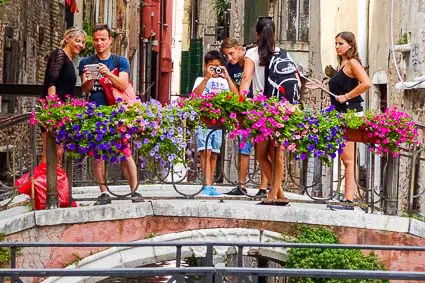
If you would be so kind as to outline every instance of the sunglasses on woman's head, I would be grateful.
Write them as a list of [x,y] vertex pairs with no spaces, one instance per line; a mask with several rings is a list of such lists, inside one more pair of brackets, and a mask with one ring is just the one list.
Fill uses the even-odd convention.
[[261,16],[257,18],[257,21],[264,19],[268,19],[273,20],[273,17],[269,16]]

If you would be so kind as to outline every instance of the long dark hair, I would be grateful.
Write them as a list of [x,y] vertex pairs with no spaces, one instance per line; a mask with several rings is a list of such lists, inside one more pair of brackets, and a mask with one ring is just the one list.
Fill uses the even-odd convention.
[[258,43],[258,49],[260,60],[260,66],[266,65],[268,58],[274,54],[275,44],[275,40],[274,35],[275,25],[271,17],[260,17],[256,25],[256,32],[258,36],[257,45]]
[[[339,37],[346,41],[351,47],[351,48],[346,51],[345,55],[348,59],[348,60],[352,59],[356,59],[361,65],[361,60],[359,56],[358,51],[355,35],[352,32],[346,31],[342,32],[341,32],[336,35],[335,38]],[[341,56],[338,56],[339,61],[340,63],[342,59]]]

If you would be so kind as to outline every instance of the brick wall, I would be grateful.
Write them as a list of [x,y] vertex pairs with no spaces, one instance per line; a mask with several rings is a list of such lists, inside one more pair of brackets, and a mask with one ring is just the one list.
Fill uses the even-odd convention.
[[[65,27],[65,7],[64,1],[59,0],[39,1],[15,0],[17,1],[9,1],[0,11],[0,43],[0,47],[3,46],[4,37],[2,31],[6,26],[13,28],[13,39],[18,42],[18,47],[19,58],[15,61],[19,66],[17,71],[19,80],[13,83],[19,83],[42,84],[46,65],[46,58],[54,49],[58,47],[64,33]],[[0,62],[0,74],[5,67],[1,60]],[[4,52],[4,47],[0,49],[0,58],[3,58]]]

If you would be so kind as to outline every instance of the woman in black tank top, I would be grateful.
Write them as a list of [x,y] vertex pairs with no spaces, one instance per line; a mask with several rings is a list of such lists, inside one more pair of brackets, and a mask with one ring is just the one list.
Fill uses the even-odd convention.
[[[343,66],[342,66],[338,72],[330,79],[329,84],[329,90],[333,93],[337,95],[344,95],[350,92],[356,88],[359,84],[358,78],[348,76],[345,72],[348,62]],[[336,97],[330,96],[331,104],[335,106],[335,109],[339,112],[345,113],[350,109],[355,110],[359,112],[363,110],[362,105],[363,99],[360,95],[350,99],[345,102],[341,103],[337,101]]]
[[[361,64],[357,49],[357,46],[354,34],[350,32],[341,32],[335,36],[335,46],[340,64],[337,73],[329,80],[329,91],[336,95],[335,97],[331,96],[331,103],[337,111],[343,113],[350,109],[359,111],[363,111],[362,104],[363,100],[361,94],[367,91],[371,86],[370,80],[367,74]],[[344,201],[353,203],[356,186],[354,171],[354,142],[346,142],[341,158],[345,166],[345,188]],[[306,87],[310,89],[317,89],[319,84],[307,83]],[[321,85],[322,89],[327,86]]]

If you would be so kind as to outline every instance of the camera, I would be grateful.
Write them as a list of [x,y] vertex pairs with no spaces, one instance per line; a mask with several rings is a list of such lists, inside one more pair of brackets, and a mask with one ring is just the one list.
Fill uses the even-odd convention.
[[211,65],[210,70],[212,70],[216,73],[214,74],[222,74],[223,71],[221,67],[212,66]]
[[92,78],[96,79],[98,75],[98,72],[99,64],[87,64],[89,65],[85,65],[85,67],[89,72],[90,70]]

